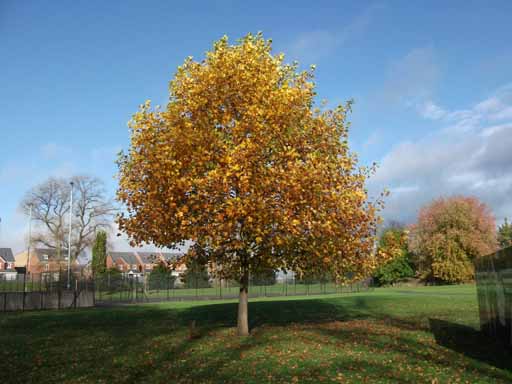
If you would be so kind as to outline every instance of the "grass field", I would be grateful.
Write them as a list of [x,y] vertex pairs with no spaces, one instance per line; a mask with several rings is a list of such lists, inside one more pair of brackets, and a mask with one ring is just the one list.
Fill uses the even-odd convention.
[[[253,299],[250,304],[251,337],[243,338],[234,337],[236,302],[186,302],[75,310],[22,313],[0,315],[0,382],[6,383],[323,383],[512,383],[512,354],[478,332],[478,312],[474,286],[443,287],[377,289],[372,292],[324,296],[292,297],[272,299]],[[194,319],[197,323],[197,337],[191,338],[188,324]]]

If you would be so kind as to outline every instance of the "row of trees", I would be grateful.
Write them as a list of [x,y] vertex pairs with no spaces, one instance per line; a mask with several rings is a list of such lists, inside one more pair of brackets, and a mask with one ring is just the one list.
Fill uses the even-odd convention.
[[[397,222],[391,222],[383,231],[378,242],[379,251],[392,255],[392,259],[378,268],[373,276],[380,285],[392,284],[402,279],[416,276],[426,281],[454,283],[468,281],[474,277],[473,262],[475,258],[492,252],[495,248],[512,246],[512,226],[506,218],[496,233],[494,229],[494,220],[489,209],[475,198],[459,197],[439,199],[422,208],[417,224],[407,227]],[[208,257],[206,251],[194,246],[192,251],[200,255],[193,258],[188,258],[186,262],[187,270],[181,276],[184,286],[188,288],[201,288],[210,286],[210,277],[207,270]],[[92,268],[96,274],[106,272],[106,257],[107,235],[106,231],[98,231],[92,251]],[[276,271],[268,267],[250,275],[251,285],[274,284],[276,280]],[[157,285],[159,281],[167,281],[170,277],[170,265],[160,264],[153,270],[150,280]],[[307,281],[311,273],[306,273],[302,280]]]
[[496,229],[495,220],[489,208],[477,199],[473,197],[456,196],[448,198],[442,198],[435,200],[421,209],[416,223],[408,227],[399,224],[393,223],[384,230],[380,237],[379,248],[384,251],[393,254],[392,260],[378,268],[374,276],[379,283],[385,285],[395,283],[401,279],[414,276],[428,282],[457,283],[474,280],[474,259],[495,252],[498,248],[512,246],[512,225],[505,219],[504,223]]

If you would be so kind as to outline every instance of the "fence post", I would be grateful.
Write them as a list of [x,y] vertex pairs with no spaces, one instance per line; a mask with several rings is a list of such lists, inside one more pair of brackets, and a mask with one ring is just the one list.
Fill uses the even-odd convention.
[[75,283],[74,300],[74,307],[76,310],[77,306],[77,302],[78,296],[77,298],[78,285],[78,281],[79,280],[75,279]]
[[58,309],[62,308],[61,307],[61,280],[59,275],[59,281],[57,286],[58,288],[57,287],[58,301]]
[[[92,287],[94,291],[94,297],[96,298],[96,292],[98,292],[98,298],[101,303],[102,299],[102,290],[105,276],[103,273],[101,276],[101,281],[97,281],[99,277],[96,275],[92,277]],[[96,300],[94,302],[95,306],[96,304]]]
[[[94,276],[92,277],[87,278],[86,283],[86,292],[88,288],[92,288],[93,307],[97,306],[96,305],[96,288]],[[89,285],[90,283],[90,287]]]
[[23,294],[22,307],[22,311],[24,311],[25,307],[26,288],[26,275],[27,271],[25,271],[25,274],[23,276]]
[[43,291],[41,275],[39,273],[39,284],[40,302],[40,309],[43,309],[44,304],[43,299],[44,289]]
[[167,273],[167,277],[166,292],[167,301],[169,301],[170,296],[169,294],[171,282],[171,273]]
[[196,274],[195,279],[195,291],[196,301],[198,298],[198,277]]
[[131,278],[132,288],[132,301],[135,302],[137,301],[137,289],[136,278],[134,277]]

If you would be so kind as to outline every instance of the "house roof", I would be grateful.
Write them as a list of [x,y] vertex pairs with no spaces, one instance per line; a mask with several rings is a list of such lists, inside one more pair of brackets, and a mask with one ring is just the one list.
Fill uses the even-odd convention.
[[112,258],[113,262],[120,260],[130,265],[139,264],[139,263],[134,252],[110,252],[109,254]]
[[137,252],[137,254],[141,260],[143,264],[150,264],[158,262],[159,258],[160,258],[160,254],[156,252]]
[[15,262],[15,261],[12,250],[11,248],[0,248],[0,258],[1,258],[6,262]]
[[121,260],[128,264],[153,264],[158,262],[162,258],[166,260],[176,260],[180,258],[183,254],[178,252],[169,252],[165,253],[161,252],[151,252],[129,251],[122,251],[118,252],[111,252],[107,253],[112,257],[113,262],[116,262],[117,260]]
[[143,263],[146,264],[156,263],[161,259],[168,260],[166,261],[176,260],[184,254],[177,252],[137,252],[137,254],[140,258]]

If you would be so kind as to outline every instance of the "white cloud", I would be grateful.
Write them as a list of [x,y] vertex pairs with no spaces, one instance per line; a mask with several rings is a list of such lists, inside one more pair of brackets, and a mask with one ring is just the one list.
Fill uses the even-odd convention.
[[[175,252],[177,251],[186,252],[191,244],[192,243],[187,240],[183,246],[179,245],[176,249],[166,248],[168,247],[161,248],[157,247],[152,244],[145,244],[139,247],[132,248],[129,243],[129,240],[125,233],[120,233],[117,223],[112,223],[111,227],[109,231],[109,249],[117,251],[127,251],[135,249],[137,250],[144,251],[152,252],[158,250],[165,252]],[[120,236],[117,235],[120,234]]]
[[411,185],[413,186],[402,186],[394,187],[389,190],[391,194],[398,194],[415,192],[419,191],[420,187],[416,185]]
[[379,131],[375,130],[377,131],[373,131],[364,142],[363,141],[362,147],[364,150],[368,150],[368,148],[379,143],[381,139],[381,135]]
[[444,109],[437,105],[433,102],[429,100],[425,102],[418,107],[419,111],[419,112],[424,118],[434,120],[438,120],[446,116],[447,112]]
[[430,100],[424,103],[424,107],[419,109],[419,114],[425,118],[436,120],[442,120],[446,125],[445,129],[464,132],[481,130],[483,135],[491,129],[496,129],[504,126],[486,126],[489,124],[495,124],[494,121],[503,121],[512,120],[512,88],[502,88],[496,92],[496,94],[476,104],[469,109],[457,110],[450,112],[435,104]]
[[351,40],[355,39],[366,31],[375,15],[383,6],[379,4],[373,4],[365,9],[342,28],[337,30],[319,29],[301,33],[296,40],[285,50],[292,59],[299,59],[304,60],[310,64],[330,54],[335,51],[341,46]]
[[0,247],[5,247],[12,248],[14,253],[18,253],[26,248],[27,244],[27,236],[28,221],[27,217],[18,211],[14,211],[9,215],[1,218],[0,231]]
[[503,104],[501,100],[497,97],[493,96],[477,104],[474,108],[477,111],[483,113],[491,113],[496,112],[503,108]]
[[114,164],[117,154],[122,150],[121,146],[117,145],[114,146],[97,147],[91,150],[91,158],[94,163],[107,163],[110,165]]
[[433,46],[428,46],[413,49],[400,58],[390,64],[382,89],[376,93],[376,103],[384,103],[390,105],[399,105],[416,109],[428,116],[437,118],[441,115],[442,111],[436,104],[430,101],[433,95],[440,77],[440,70],[437,64],[435,52]]
[[458,194],[475,195],[491,206],[498,220],[512,216],[512,138],[512,118],[498,125],[493,123],[493,115],[507,110],[512,107],[512,88],[505,92],[503,88],[493,96],[482,101],[467,109],[453,111],[449,111],[431,102],[424,104],[425,108],[419,111],[423,117],[436,120],[445,125],[436,132],[416,142],[403,142],[398,144],[381,160],[379,169],[370,185],[372,190],[379,191],[385,185],[391,191],[384,217],[391,219],[413,220],[419,207],[428,201],[441,195]]
[[47,160],[51,160],[64,157],[65,156],[67,156],[72,153],[70,148],[63,147],[59,145],[54,142],[50,142],[45,144],[40,147],[40,151],[43,158]]
[[490,115],[490,118],[493,120],[503,120],[512,119],[512,107],[507,107],[509,108],[504,108],[497,112]]

